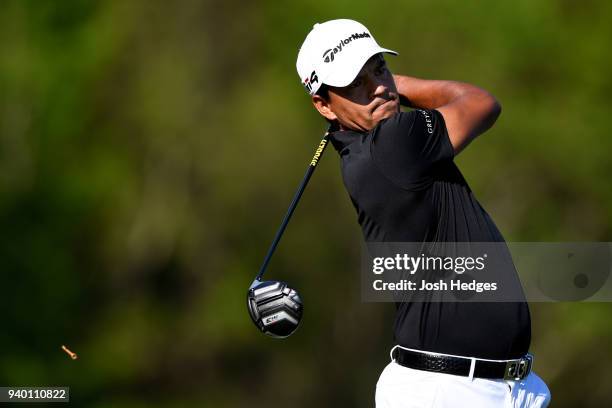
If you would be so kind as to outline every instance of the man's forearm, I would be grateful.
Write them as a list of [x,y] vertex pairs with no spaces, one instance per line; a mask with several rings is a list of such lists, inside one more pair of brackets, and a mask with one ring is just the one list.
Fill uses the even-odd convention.
[[444,118],[450,141],[456,154],[466,147],[474,138],[488,129],[494,124],[501,112],[501,106],[495,98],[486,91],[473,85],[454,81],[432,80],[426,80],[400,75],[393,75],[400,98],[400,104],[410,107],[424,109],[437,109]]
[[465,96],[487,94],[487,92],[482,89],[470,84],[453,81],[441,80],[427,80],[401,75],[394,75],[396,86],[400,97],[400,101],[402,105],[414,108],[431,109],[435,109],[451,103],[457,99]]

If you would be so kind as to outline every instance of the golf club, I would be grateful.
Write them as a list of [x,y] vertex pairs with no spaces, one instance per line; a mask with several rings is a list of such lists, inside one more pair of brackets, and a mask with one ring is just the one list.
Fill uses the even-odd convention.
[[286,213],[258,273],[250,287],[247,294],[247,306],[251,318],[260,331],[272,337],[281,338],[287,337],[295,331],[300,323],[303,311],[303,303],[298,293],[285,282],[277,281],[262,281],[262,277],[297,205],[305,189],[328,142],[330,129],[328,129],[318,146],[314,155]]

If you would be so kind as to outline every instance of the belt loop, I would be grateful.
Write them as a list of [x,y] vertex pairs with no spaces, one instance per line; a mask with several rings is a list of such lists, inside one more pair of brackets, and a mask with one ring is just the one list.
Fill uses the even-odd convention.
[[393,353],[397,347],[398,347],[400,346],[396,345],[391,349],[390,354],[390,356],[391,362],[395,362],[395,360],[393,356]]
[[471,357],[469,376],[468,377],[470,381],[473,381],[475,368],[476,360],[474,357]]

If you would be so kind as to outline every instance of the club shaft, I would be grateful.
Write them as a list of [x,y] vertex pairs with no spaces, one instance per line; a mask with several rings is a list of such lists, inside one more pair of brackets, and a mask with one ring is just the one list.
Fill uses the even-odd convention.
[[323,153],[328,143],[329,130],[324,136],[319,145],[312,160],[307,169],[302,181],[299,186],[294,196],[290,205],[269,249],[267,254],[255,279],[256,281],[260,281],[282,236],[293,213],[315,169],[317,164]]

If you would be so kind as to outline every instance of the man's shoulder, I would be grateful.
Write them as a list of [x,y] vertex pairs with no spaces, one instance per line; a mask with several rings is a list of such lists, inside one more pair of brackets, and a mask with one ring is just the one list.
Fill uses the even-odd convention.
[[404,139],[412,135],[422,142],[424,134],[426,140],[434,136],[439,136],[443,139],[447,139],[448,137],[444,120],[441,113],[437,110],[415,109],[407,112],[401,111],[394,115],[381,121],[371,132],[375,135],[378,133],[395,135],[400,136]]
[[415,109],[407,112],[400,112],[386,119],[379,124],[378,129],[372,136],[371,143],[371,151],[374,161],[392,178],[396,174],[403,174],[401,182],[402,186],[412,185],[414,180],[428,178],[440,162],[453,161],[453,149],[442,122],[438,117],[442,115],[436,110]]
[[405,134],[426,132],[431,129],[432,124],[436,119],[436,115],[437,111],[418,109],[407,111],[401,111],[391,117],[381,120],[378,124],[372,131],[372,133],[398,133]]
[[377,128],[384,130],[392,130],[398,126],[408,123],[413,123],[416,118],[416,110],[412,110],[410,111],[401,111],[388,118],[383,119],[378,123]]

